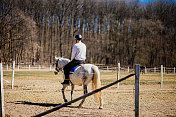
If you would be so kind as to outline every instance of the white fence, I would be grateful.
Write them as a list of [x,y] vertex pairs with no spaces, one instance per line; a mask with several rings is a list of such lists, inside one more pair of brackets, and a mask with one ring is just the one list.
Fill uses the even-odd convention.
[[[161,67],[147,68],[146,66],[143,70],[145,74],[150,73],[156,73],[160,74],[161,72]],[[102,70],[117,71],[118,69],[118,65],[117,67],[113,66],[98,65],[99,69]],[[166,74],[175,74],[176,73],[175,68],[176,67],[170,68],[172,67],[164,67],[163,65],[163,73]],[[134,72],[134,69],[129,67],[120,67],[120,71],[124,72],[128,72],[129,73]],[[141,70],[142,72],[142,69]]]
[[[55,66],[51,65],[38,65],[22,64],[15,64],[15,70],[18,71],[41,71],[39,70],[44,71],[53,71],[55,68]],[[122,72],[127,72],[129,73],[134,72],[134,68],[126,67],[121,66],[120,69],[118,69],[118,66],[104,65],[96,65],[98,66],[100,70],[115,71],[116,73],[116,71],[120,70]],[[148,73],[161,73],[161,67],[157,67],[149,68],[145,67],[143,70],[143,73],[147,74]],[[163,65],[163,74],[175,74],[176,72],[175,67],[164,67]],[[13,70],[13,64],[4,64],[3,67],[4,69],[2,70],[6,71],[6,70],[8,71]],[[141,70],[142,72],[142,69]]]
[[[56,66],[50,65],[38,65],[22,64],[15,64],[15,71],[54,71],[55,67]],[[118,66],[114,66],[102,65],[96,65],[98,66],[100,70],[112,71],[116,71],[114,72],[118,71],[125,72],[129,73],[134,72],[134,69],[129,67],[122,67],[121,65],[119,69]],[[156,74],[160,74],[161,72],[161,67],[156,67],[150,68],[144,67],[144,69],[141,69],[141,72],[145,74],[152,74],[150,73]],[[163,74],[175,74],[176,72],[175,67],[164,67],[163,65]],[[12,71],[13,69],[13,64],[8,64],[10,65],[6,64],[6,66],[5,63],[3,66],[3,70],[6,71]]]
[[[18,71],[41,71],[39,70],[44,71],[53,71],[55,68],[55,66],[49,65],[44,66],[46,65],[37,65],[23,64],[15,64],[15,70]],[[6,64],[3,65],[4,71],[9,71],[13,70],[13,65],[11,64],[7,65],[9,64],[4,65]]]

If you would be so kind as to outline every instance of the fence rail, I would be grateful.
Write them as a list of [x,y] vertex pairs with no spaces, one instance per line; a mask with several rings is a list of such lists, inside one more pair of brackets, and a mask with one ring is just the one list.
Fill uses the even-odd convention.
[[[53,65],[33,65],[31,66],[30,64],[26,65],[23,65],[15,64],[15,70],[18,71],[41,71],[39,70],[44,71],[53,71],[55,69]],[[13,70],[13,65],[3,65],[4,67],[4,71],[9,71]]]
[[[160,73],[161,72],[161,68],[159,67],[155,68],[157,67],[151,68],[144,67],[146,68],[142,69],[141,70],[141,71],[144,70],[144,73]],[[163,67],[164,71],[163,70],[164,74],[175,74],[176,72],[176,71],[175,67],[170,68],[172,67]],[[117,71],[118,67],[110,66],[104,66],[100,65],[102,66],[98,66],[100,70],[108,70],[111,71],[109,70],[116,71]],[[125,72],[126,72],[130,73],[135,71],[135,69],[127,67],[126,68],[124,67],[120,67],[120,71]]]
[[[16,71],[35,71],[39,70],[40,72],[40,70],[47,71],[53,71],[55,68],[55,66],[51,65],[39,65],[35,64],[37,65],[23,64],[16,64],[15,67]],[[118,68],[118,66],[106,65],[100,64],[102,65],[98,64],[96,65],[98,66],[100,70],[114,71],[116,72]],[[148,73],[159,73],[161,72],[161,68],[159,67],[148,68],[146,67],[143,69],[145,74]],[[176,72],[175,67],[164,67],[163,65],[163,73],[166,74],[175,74]],[[121,65],[120,70],[122,72],[126,72],[130,73],[135,71],[135,69],[134,68],[126,67],[122,67]],[[13,65],[11,64],[3,64],[4,71],[7,71],[5,70],[9,71],[13,69]],[[142,72],[142,69],[141,70]]]

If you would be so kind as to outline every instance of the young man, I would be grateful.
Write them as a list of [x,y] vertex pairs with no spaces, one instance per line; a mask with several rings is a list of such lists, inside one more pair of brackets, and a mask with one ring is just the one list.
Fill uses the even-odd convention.
[[66,65],[64,67],[64,71],[65,79],[63,83],[60,83],[64,85],[69,85],[69,73],[71,70],[71,69],[80,64],[85,62],[86,56],[86,45],[83,43],[82,43],[81,39],[82,41],[82,36],[79,34],[78,33],[75,37],[76,43],[73,47],[72,52],[71,58],[71,62],[70,62]]

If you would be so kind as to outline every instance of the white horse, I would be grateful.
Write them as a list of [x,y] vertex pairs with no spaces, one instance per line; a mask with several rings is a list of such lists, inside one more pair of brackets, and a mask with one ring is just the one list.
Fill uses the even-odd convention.
[[[71,101],[73,98],[74,85],[84,86],[83,87],[84,91],[84,94],[88,93],[87,89],[87,85],[92,81],[92,86],[93,90],[97,89],[101,87],[100,77],[100,73],[98,67],[92,64],[83,64],[81,65],[77,68],[75,69],[73,73],[70,73],[69,78],[70,76],[71,88]],[[56,66],[55,71],[56,69],[55,74],[59,72],[61,70],[62,70],[65,65],[70,62],[70,60],[65,58],[59,57],[55,57],[56,63],[55,61]],[[102,95],[101,91],[97,93],[96,92],[96,96],[98,100],[99,104],[99,109],[101,109],[103,108]],[[64,91],[67,86],[68,85],[63,85],[62,92],[63,98],[66,103],[67,101],[67,99],[66,99]],[[79,107],[83,107],[82,106],[85,100],[85,98],[83,98],[83,99],[79,105]],[[64,74],[63,77],[64,79]]]

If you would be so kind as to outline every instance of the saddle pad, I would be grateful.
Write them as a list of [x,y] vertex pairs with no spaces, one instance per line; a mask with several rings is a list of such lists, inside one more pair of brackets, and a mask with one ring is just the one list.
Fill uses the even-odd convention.
[[71,73],[73,73],[76,69],[80,67],[81,66],[76,66],[73,68],[72,69],[70,72]]

